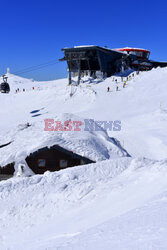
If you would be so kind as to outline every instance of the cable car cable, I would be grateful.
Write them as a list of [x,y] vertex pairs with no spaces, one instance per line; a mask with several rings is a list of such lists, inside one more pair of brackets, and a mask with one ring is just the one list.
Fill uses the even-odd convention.
[[[35,67],[28,70],[22,71],[18,71],[17,74],[21,74],[26,73],[37,70],[50,66],[54,65],[60,62],[55,62],[53,63],[48,64],[41,66]],[[16,72],[12,73],[15,74],[16,74]]]
[[58,60],[57,59],[50,61],[37,65],[36,65],[29,67],[19,70],[18,70],[12,73],[14,74],[18,74],[18,73],[33,69],[37,67],[37,68],[43,66],[54,63],[58,62]]

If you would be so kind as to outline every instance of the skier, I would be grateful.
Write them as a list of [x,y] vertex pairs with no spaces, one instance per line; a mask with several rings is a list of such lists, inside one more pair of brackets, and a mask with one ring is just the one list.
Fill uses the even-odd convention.
[[110,87],[108,87],[107,90],[107,92],[110,92]]
[[124,89],[126,85],[126,81],[124,81],[123,87]]
[[29,122],[27,122],[26,127],[30,127],[31,126]]
[[119,89],[117,85],[116,87],[116,91],[120,90]]

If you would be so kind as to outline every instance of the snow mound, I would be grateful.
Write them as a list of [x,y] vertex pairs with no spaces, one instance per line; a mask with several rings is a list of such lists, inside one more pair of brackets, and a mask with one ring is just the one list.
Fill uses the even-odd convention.
[[[81,122],[82,125],[79,127],[80,131],[74,131],[74,129],[71,131],[45,131],[45,125],[44,121],[35,122],[31,125],[27,126],[26,124],[22,125],[13,130],[8,132],[8,136],[1,137],[1,142],[5,142],[7,140],[11,142],[10,144],[4,147],[0,148],[0,165],[3,166],[13,162],[18,162],[25,159],[29,155],[39,149],[46,147],[50,147],[54,145],[58,145],[64,148],[80,155],[88,158],[94,161],[106,160],[107,159],[120,157],[129,156],[127,152],[113,139],[110,138],[105,130],[101,128],[100,131],[89,131],[85,130],[84,119],[72,114],[63,114],[54,117],[54,121],[60,121],[63,126],[65,121],[73,122],[77,121]],[[100,127],[97,125],[98,129]]]

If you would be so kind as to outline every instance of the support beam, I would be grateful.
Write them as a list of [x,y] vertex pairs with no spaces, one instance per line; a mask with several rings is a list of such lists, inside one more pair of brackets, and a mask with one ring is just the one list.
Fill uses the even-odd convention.
[[81,84],[80,83],[81,77],[81,61],[79,59],[78,64],[78,78],[77,85]]
[[68,82],[70,86],[72,82],[71,75],[71,70],[69,68],[68,73]]
[[102,64],[100,58],[100,52],[98,50],[97,52],[98,58],[97,56],[100,68],[100,71],[103,72],[103,69]]
[[69,61],[68,66],[68,82],[70,86],[72,82],[71,73],[71,63]]

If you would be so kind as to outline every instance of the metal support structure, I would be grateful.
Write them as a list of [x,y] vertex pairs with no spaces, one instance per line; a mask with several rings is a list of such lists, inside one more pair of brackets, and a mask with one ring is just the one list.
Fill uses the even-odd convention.
[[78,64],[78,78],[77,85],[81,84],[80,83],[81,77],[81,61],[79,59]]
[[100,53],[101,52],[97,51],[98,58],[98,62],[100,67],[100,71],[103,72],[103,69],[102,64],[100,58]]
[[69,60],[68,65],[68,82],[70,86],[72,83],[71,70],[71,64]]
[[70,86],[72,84],[71,71],[72,70],[68,69],[68,82]]

